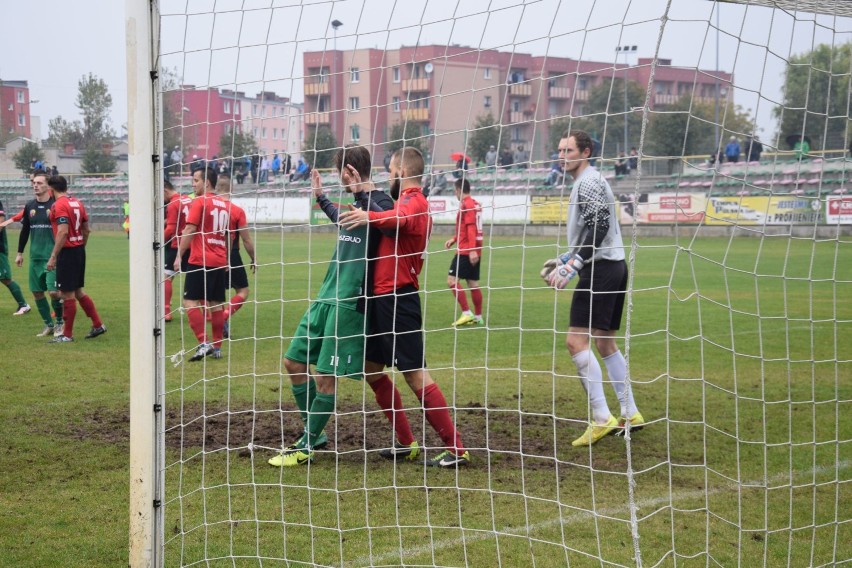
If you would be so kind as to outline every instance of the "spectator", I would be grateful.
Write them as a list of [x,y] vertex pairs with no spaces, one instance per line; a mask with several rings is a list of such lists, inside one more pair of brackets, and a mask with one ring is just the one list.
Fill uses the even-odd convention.
[[193,154],[192,161],[190,164],[190,168],[191,174],[198,170],[203,170],[206,166],[204,160],[200,158],[197,154]]
[[218,156],[214,155],[208,164],[212,169],[218,172],[219,168]]
[[561,162],[558,158],[558,154],[554,153],[551,157],[552,161],[549,173],[544,183],[546,185],[562,185],[564,178],[564,174]]
[[500,164],[505,171],[511,168],[513,164],[513,154],[508,147],[504,147],[500,155]]
[[252,183],[257,183],[258,179],[258,175],[260,163],[260,158],[258,154],[251,155],[250,168],[250,172]]
[[747,142],[746,151],[748,158],[748,162],[759,162],[761,155],[763,151],[763,146],[756,137],[749,137]]
[[182,167],[182,163],[183,155],[178,145],[176,145],[170,154],[171,162],[173,170],[173,174],[180,175]]
[[628,160],[628,166],[630,171],[636,171],[638,168],[638,152],[635,146],[631,148]]
[[391,152],[390,151],[386,151],[383,161],[383,165],[385,169],[386,173],[390,171],[390,164],[392,156]]
[[270,160],[264,155],[260,161],[260,173],[258,183],[266,183],[268,182],[270,166]]
[[735,136],[731,136],[728,143],[725,148],[725,157],[727,162],[734,163],[738,163],[741,150],[740,145]]
[[796,155],[796,159],[800,161],[806,157],[810,150],[810,145],[807,139],[800,138],[794,145],[794,151]]
[[494,171],[497,163],[498,155],[494,145],[490,145],[489,149],[485,156],[485,163],[488,171]]
[[629,168],[627,158],[623,152],[619,152],[617,158],[615,162],[615,172],[616,176],[624,176],[628,174]]
[[453,172],[453,177],[460,180],[468,169],[468,162],[465,156],[463,154],[456,163],[456,167]]
[[291,177],[291,181],[297,181],[308,180],[310,172],[310,166],[305,162],[303,158],[300,158],[297,165],[296,170]]
[[285,153],[282,162],[282,169],[284,174],[288,176],[291,174],[292,164],[290,155]]
[[529,155],[525,150],[523,145],[519,145],[516,151],[513,156],[515,166],[519,169],[526,169],[528,166]]
[[271,168],[273,177],[278,177],[281,167],[281,160],[277,153],[273,155],[273,159],[271,164]]

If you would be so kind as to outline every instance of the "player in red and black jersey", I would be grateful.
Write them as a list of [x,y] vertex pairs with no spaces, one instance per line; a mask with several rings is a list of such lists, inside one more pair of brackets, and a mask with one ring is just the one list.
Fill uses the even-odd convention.
[[92,322],[92,328],[84,338],[89,339],[97,337],[107,332],[100,318],[94,303],[84,290],[86,256],[85,248],[90,232],[87,213],[83,204],[75,198],[67,194],[67,182],[65,178],[57,175],[49,178],[47,183],[54,193],[55,201],[50,210],[49,215],[54,234],[54,246],[46,266],[47,270],[56,270],[56,286],[62,296],[64,325],[62,334],[53,338],[50,343],[73,342],[73,327],[76,314],[77,301]]
[[[382,375],[385,367],[396,366],[423,406],[427,420],[444,442],[446,449],[427,461],[427,465],[449,468],[468,464],[470,459],[448,410],[446,399],[426,368],[418,279],[432,226],[428,203],[419,185],[424,169],[423,155],[415,148],[405,147],[393,154],[390,165],[391,196],[398,201],[390,211],[368,211],[352,208],[339,216],[339,225],[348,230],[368,223],[383,232],[374,261],[372,296],[368,301],[369,336],[366,343],[364,372],[368,382]],[[419,449],[416,441],[406,445],[398,441],[393,448],[379,452],[384,458],[407,458]]]
[[[163,189],[164,193],[165,213],[164,236],[164,263],[165,279],[164,283],[165,295],[165,322],[172,322],[171,301],[173,293],[173,280],[177,272],[174,267],[174,261],[177,254],[179,237],[186,226],[186,219],[192,199],[177,192],[169,180],[165,180]],[[188,250],[183,259],[183,264],[188,264]]]
[[[468,180],[465,178],[456,180],[455,185],[456,196],[460,203],[457,217],[455,235],[445,242],[445,248],[449,249],[457,243],[457,253],[453,259],[449,268],[448,285],[462,310],[461,316],[454,322],[453,326],[483,325],[482,312],[482,295],[479,285],[483,238],[482,223],[482,212],[480,203],[470,196],[471,188]],[[459,283],[459,279],[466,279],[474,306],[473,313],[469,308],[465,292]]]
[[[223,336],[224,319],[223,308],[227,283],[228,259],[228,232],[230,223],[228,203],[220,199],[215,193],[217,174],[212,167],[194,170],[192,181],[196,197],[191,204],[186,220],[186,226],[181,234],[177,256],[174,261],[174,268],[186,273],[183,304],[186,309],[191,328],[199,341],[199,346],[189,361],[198,361],[209,355],[217,359],[222,357],[220,348]],[[205,317],[202,302],[206,303],[207,309],[211,312],[212,343],[207,341]],[[189,251],[188,263],[184,266],[182,258],[185,251]]]

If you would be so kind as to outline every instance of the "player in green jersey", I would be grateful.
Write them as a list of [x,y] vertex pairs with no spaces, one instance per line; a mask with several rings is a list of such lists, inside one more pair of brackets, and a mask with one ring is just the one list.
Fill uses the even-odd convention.
[[[305,432],[299,440],[268,461],[273,466],[296,466],[312,461],[314,450],[326,446],[327,438],[323,430],[334,410],[336,377],[361,379],[364,359],[365,327],[364,307],[368,285],[368,260],[375,251],[380,235],[364,226],[353,230],[338,229],[336,248],[317,296],[308,308],[299,324],[285,356],[284,363],[291,380],[292,391],[305,426]],[[388,195],[376,189],[370,180],[371,160],[369,151],[365,147],[354,146],[339,150],[335,156],[335,165],[345,190],[353,194],[357,208],[386,211],[393,208],[393,201]],[[318,203],[332,222],[337,223],[338,208],[324,195],[318,170],[312,170],[312,187]],[[310,365],[314,365],[313,378],[310,373]]]
[[[46,265],[54,246],[54,236],[49,217],[49,212],[55,200],[47,183],[47,173],[38,173],[33,175],[31,182],[35,198],[27,202],[22,212],[22,225],[15,262],[18,267],[23,265],[25,247],[30,242],[29,286],[35,300],[36,307],[45,325],[39,337],[63,334],[63,305],[56,284],[56,272],[47,270]],[[55,322],[50,309],[56,316]],[[47,292],[50,297],[50,302],[46,296]]]
[[[8,288],[14,299],[18,303],[18,308],[13,315],[22,315],[28,313],[31,309],[24,298],[19,285],[12,279],[11,268],[8,257],[8,242],[5,225],[0,228],[0,282]],[[1,201],[0,203],[0,223],[4,223],[6,220],[5,212]]]

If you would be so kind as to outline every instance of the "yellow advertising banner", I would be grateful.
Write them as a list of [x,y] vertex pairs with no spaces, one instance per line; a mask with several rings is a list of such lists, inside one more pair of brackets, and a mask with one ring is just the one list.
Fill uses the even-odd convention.
[[704,222],[708,225],[778,225],[823,223],[823,217],[820,200],[791,196],[744,196],[742,197],[712,197],[707,200],[707,205]]
[[565,224],[567,221],[567,215],[569,202],[569,198],[557,196],[553,197],[543,196],[538,196],[530,198],[530,209],[529,222],[533,224]]

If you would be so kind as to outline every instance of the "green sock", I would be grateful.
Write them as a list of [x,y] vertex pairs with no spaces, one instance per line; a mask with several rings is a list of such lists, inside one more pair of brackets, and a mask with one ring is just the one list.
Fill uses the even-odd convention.
[[335,409],[335,395],[331,394],[317,393],[310,408],[307,425],[308,439],[308,446],[313,447],[326,426]]
[[39,313],[43,320],[47,326],[54,326],[52,315],[51,317],[51,310],[50,305],[47,298],[43,297],[36,300],[36,306]]
[[305,383],[299,384],[292,384],[291,387],[294,398],[298,408],[299,408],[301,417],[304,424],[307,424],[307,412],[310,407],[316,395],[316,385],[315,380],[311,379]]
[[51,301],[57,324],[63,323],[63,303],[61,299],[56,298],[56,299],[52,298]]
[[19,307],[23,307],[27,305],[26,300],[25,300],[20,287],[15,281],[10,281],[7,286],[13,297],[18,304]]

